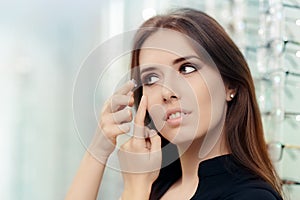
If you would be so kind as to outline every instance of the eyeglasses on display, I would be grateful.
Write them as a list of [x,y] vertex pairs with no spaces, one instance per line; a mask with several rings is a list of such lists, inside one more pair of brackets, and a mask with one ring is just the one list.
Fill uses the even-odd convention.
[[300,182],[298,181],[296,181],[288,179],[281,179],[281,184],[286,185],[300,185]]
[[268,151],[271,159],[272,161],[277,162],[281,160],[282,158],[284,149],[289,149],[300,150],[300,145],[297,145],[283,144],[279,142],[271,142],[267,144]]

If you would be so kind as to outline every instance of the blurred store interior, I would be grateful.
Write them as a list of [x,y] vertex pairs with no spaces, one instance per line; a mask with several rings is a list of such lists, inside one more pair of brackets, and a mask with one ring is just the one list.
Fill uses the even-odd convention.
[[[0,200],[44,200],[63,199],[74,176],[85,150],[85,144],[94,129],[94,121],[90,117],[97,116],[102,102],[116,86],[115,84],[128,72],[128,55],[114,62],[119,68],[118,73],[113,73],[111,68],[98,67],[103,71],[100,77],[95,77],[93,84],[77,81],[87,60],[101,46],[127,32],[136,29],[143,21],[156,14],[164,13],[171,9],[183,7],[190,7],[204,11],[217,19],[236,42],[246,57],[255,81],[257,96],[262,114],[266,138],[268,142],[271,156],[283,181],[285,190],[291,200],[300,200],[300,105],[300,0],[130,0],[54,1],[27,0],[23,1],[12,1],[2,0],[0,4],[0,120]],[[99,199],[118,199],[122,190],[121,174],[112,168],[106,170]],[[89,114],[87,106],[93,110],[93,115]],[[77,87],[86,88],[77,93]],[[95,72],[90,70],[91,75]],[[89,134],[85,135],[82,130]]]

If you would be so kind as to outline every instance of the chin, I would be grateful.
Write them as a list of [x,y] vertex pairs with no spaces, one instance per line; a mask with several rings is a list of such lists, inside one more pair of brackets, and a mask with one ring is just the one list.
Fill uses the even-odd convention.
[[198,129],[194,126],[184,126],[186,127],[182,127],[175,129],[172,128],[172,129],[165,127],[160,131],[161,135],[171,143],[178,146],[184,146],[188,147],[196,140],[202,139],[206,136],[206,132],[204,126],[203,128],[199,130],[199,126]]
[[[191,144],[198,136],[195,134],[191,134],[192,132],[189,130],[177,130],[177,131],[173,129],[174,130],[164,130],[164,128],[161,132],[162,136],[167,139],[170,143],[177,145],[184,144]],[[189,133],[191,133],[190,134],[186,134]]]
[[187,148],[192,144],[193,140],[185,140],[176,138],[172,140],[169,142],[177,146],[186,146]]

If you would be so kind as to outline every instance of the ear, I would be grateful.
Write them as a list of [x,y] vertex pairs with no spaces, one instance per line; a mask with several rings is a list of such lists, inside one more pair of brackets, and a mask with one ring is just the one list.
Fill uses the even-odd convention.
[[232,86],[228,84],[227,83],[225,87],[226,93],[226,101],[228,101],[228,102],[235,98],[235,97],[237,93],[237,88]]

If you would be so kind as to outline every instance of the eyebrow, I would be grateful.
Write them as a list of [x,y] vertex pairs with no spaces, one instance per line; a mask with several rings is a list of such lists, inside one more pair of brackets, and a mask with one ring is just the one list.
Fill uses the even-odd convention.
[[147,67],[146,69],[142,69],[140,73],[141,74],[145,72],[150,71],[157,69],[156,67]]
[[[179,63],[190,59],[195,58],[200,60],[201,59],[197,56],[193,55],[189,56],[187,56],[178,58],[173,61],[172,64],[174,65]],[[147,67],[146,69],[142,69],[140,73],[141,74],[145,72],[150,71],[157,69],[157,67]]]
[[187,56],[178,58],[173,61],[173,65],[174,65],[181,62],[185,61],[192,58],[195,58],[200,60],[201,59],[197,56],[191,55],[192,56]]

